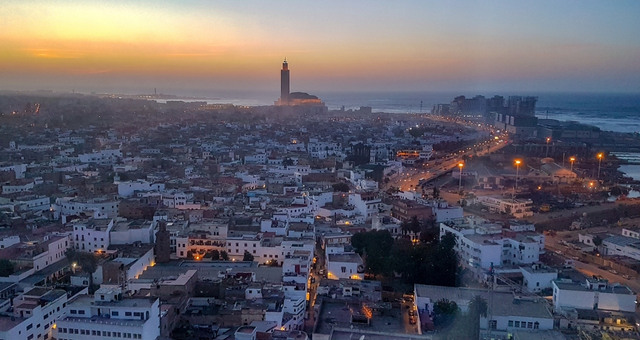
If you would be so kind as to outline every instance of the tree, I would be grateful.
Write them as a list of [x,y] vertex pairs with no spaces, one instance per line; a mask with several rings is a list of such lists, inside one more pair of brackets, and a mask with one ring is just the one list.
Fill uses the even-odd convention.
[[436,199],[440,197],[440,191],[438,187],[436,186],[434,186],[433,189],[433,197]]
[[421,229],[421,224],[417,217],[417,216],[414,215],[411,219],[409,228],[412,233],[415,234],[419,233]]
[[352,245],[360,255],[362,255],[365,261],[365,268],[366,272],[375,276],[389,274],[391,270],[389,254],[394,243],[393,238],[389,232],[385,230],[371,230],[373,231],[357,233],[351,239]]
[[14,273],[15,267],[14,267],[13,263],[6,259],[0,259],[0,277],[6,277]]
[[252,262],[254,259],[254,257],[249,251],[245,250],[244,253],[243,257],[243,261],[247,261]]
[[227,252],[223,250],[223,251],[220,252],[220,258],[224,261],[229,261],[229,257]]
[[405,235],[409,233],[410,229],[410,224],[406,221],[402,221],[400,227],[401,230],[403,235]]
[[593,239],[593,244],[597,247],[598,247],[602,244],[603,240],[599,235],[596,235]]
[[349,192],[350,189],[348,184],[344,183],[340,182],[342,183],[336,183],[332,185],[333,191],[336,192]]
[[439,328],[445,328],[452,324],[459,311],[459,309],[457,305],[454,301],[450,301],[446,299],[442,299],[435,302],[433,307],[434,317],[434,325]]
[[89,274],[89,289],[90,293],[93,293],[93,274],[97,270],[98,262],[98,258],[95,254],[91,253],[83,252],[78,252],[71,248],[64,253],[73,267],[75,263],[75,265],[80,267],[85,273]]
[[213,261],[216,261],[220,259],[220,252],[216,249],[215,249],[211,251],[211,256]]
[[486,300],[479,295],[475,295],[472,299],[469,304],[469,316],[471,320],[470,322],[473,330],[472,338],[476,339],[479,338],[480,315],[486,317],[488,310],[488,305]]

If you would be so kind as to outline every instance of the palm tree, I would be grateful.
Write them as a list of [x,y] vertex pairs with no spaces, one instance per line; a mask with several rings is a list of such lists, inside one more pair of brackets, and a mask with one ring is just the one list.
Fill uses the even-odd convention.
[[469,302],[469,316],[470,316],[473,328],[473,339],[479,339],[480,316],[487,317],[488,306],[487,301],[479,295],[477,295]]

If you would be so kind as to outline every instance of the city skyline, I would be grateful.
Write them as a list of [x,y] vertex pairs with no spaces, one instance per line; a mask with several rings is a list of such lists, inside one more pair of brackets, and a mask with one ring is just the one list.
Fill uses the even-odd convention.
[[501,1],[481,5],[472,1],[449,3],[407,1],[399,3],[357,1],[346,3],[283,2],[279,3],[217,1],[157,2],[142,1],[134,3],[119,1],[104,3],[89,1],[29,2],[9,1],[0,6],[0,16],[6,24],[0,35],[0,90],[26,90],[148,92],[155,87],[168,90],[183,89],[213,94],[217,91],[278,91],[279,76],[277,69],[284,57],[293,62],[295,75],[290,87],[313,91],[525,91],[640,92],[640,43],[634,34],[640,30],[640,24],[636,19],[640,6],[638,2],[571,1],[559,3],[546,1],[512,3]]

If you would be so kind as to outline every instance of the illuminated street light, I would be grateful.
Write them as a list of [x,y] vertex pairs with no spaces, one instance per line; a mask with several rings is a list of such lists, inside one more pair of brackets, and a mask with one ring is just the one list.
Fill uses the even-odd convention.
[[597,156],[599,162],[598,165],[598,174],[597,178],[600,179],[601,162],[603,158],[603,153],[598,153]]
[[519,171],[520,163],[521,165],[522,161],[516,158],[515,163],[517,171],[516,174],[516,178],[514,192],[514,197],[515,199],[515,194],[517,190],[518,185]]
[[549,145],[549,143],[551,139],[551,137],[547,137],[546,140],[546,153],[545,157],[548,157]]
[[570,156],[570,170],[573,171],[573,165],[576,159],[576,158],[572,156],[571,158]]
[[458,162],[459,172],[459,194],[461,191],[461,187],[462,171],[463,166],[464,168],[464,163],[460,162],[459,164]]

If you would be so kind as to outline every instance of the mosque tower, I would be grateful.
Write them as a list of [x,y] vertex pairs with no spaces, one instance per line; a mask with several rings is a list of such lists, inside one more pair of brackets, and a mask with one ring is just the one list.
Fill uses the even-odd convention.
[[288,68],[288,64],[285,57],[282,68],[281,73],[281,93],[280,102],[282,105],[286,105],[289,103],[290,85],[290,73]]

